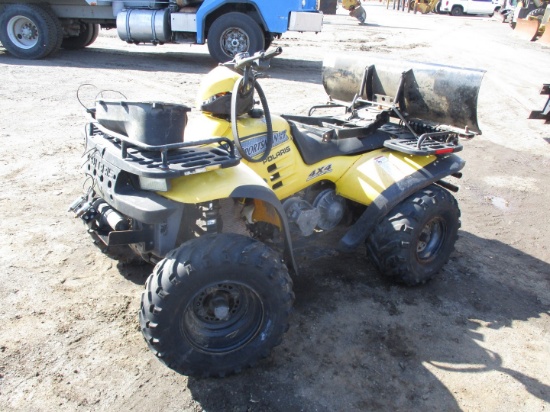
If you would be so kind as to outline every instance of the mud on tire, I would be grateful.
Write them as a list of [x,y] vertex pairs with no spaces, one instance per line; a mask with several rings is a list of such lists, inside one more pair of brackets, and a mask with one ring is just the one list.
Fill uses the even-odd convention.
[[434,185],[432,185],[417,192],[395,207],[377,226],[367,240],[367,254],[381,273],[399,282],[409,285],[415,285],[424,283],[435,275],[447,261],[454,247],[460,225],[460,211],[456,200],[448,191]]
[[230,234],[205,235],[187,242],[167,255],[165,259],[158,263],[147,282],[139,315],[142,332],[150,348],[163,363],[182,374],[193,376],[224,376],[253,365],[262,358],[267,356],[272,348],[279,344],[288,327],[288,319],[294,298],[291,279],[278,254],[262,243],[242,235]]

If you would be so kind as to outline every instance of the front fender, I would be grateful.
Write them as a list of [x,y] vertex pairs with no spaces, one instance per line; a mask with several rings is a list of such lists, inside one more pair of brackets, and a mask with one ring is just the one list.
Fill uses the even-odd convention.
[[265,181],[244,163],[240,163],[236,166],[224,169],[218,169],[210,172],[180,177],[172,180],[170,191],[158,193],[166,198],[183,204],[196,204],[221,199],[232,198],[236,199],[245,198],[256,199],[271,205],[278,215],[285,241],[285,259],[290,269],[297,273],[297,267],[293,254],[289,228],[287,218],[281,203],[275,194]]
[[158,193],[169,199],[182,203],[194,204],[206,202],[218,199],[228,198],[238,187],[245,186],[256,186],[263,187],[270,190],[264,180],[245,164],[241,162],[238,166],[223,169],[219,169],[205,173],[201,173],[192,175],[179,177],[171,180],[171,187],[169,191]]

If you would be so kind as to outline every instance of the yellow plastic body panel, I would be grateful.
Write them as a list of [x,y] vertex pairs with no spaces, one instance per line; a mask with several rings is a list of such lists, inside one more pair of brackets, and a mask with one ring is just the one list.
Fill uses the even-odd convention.
[[159,194],[169,199],[182,203],[196,204],[213,200],[228,198],[236,187],[247,185],[254,185],[267,187],[266,183],[253,171],[245,164],[241,162],[238,166],[228,168],[176,178],[171,181],[171,189],[166,192],[159,192]]
[[[249,169],[257,174],[275,193],[280,200],[287,198],[319,181],[326,180],[333,182],[339,195],[368,206],[376,197],[393,184],[404,179],[436,160],[436,156],[412,156],[384,149],[380,149],[355,156],[341,156],[330,158],[313,165],[305,165],[295,144],[287,121],[278,116],[272,116],[274,143],[270,155],[265,161],[257,163],[247,163]],[[260,157],[264,150],[266,132],[265,119],[250,118],[245,116],[239,120],[239,133],[244,150],[253,157]],[[205,115],[190,122],[190,135],[205,139],[207,133],[232,139],[230,123],[225,120]],[[250,177],[245,175],[241,184],[247,184],[244,180]],[[200,174],[197,180],[201,180]],[[223,198],[218,194],[217,198]],[[213,191],[218,189],[209,188]]]
[[385,190],[393,184],[400,181],[407,179],[410,175],[436,160],[436,156],[414,156],[392,151],[385,149],[381,149],[364,154],[360,158],[337,183],[337,193],[341,196],[363,204],[368,205]]
[[196,104],[198,108],[207,100],[213,96],[231,92],[236,81],[240,79],[242,76],[228,68],[223,66],[217,66],[203,77],[198,91]]

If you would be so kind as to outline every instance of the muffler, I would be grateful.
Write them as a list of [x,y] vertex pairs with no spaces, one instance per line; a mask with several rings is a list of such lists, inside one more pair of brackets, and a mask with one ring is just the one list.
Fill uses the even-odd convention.
[[377,56],[348,54],[327,57],[323,63],[323,84],[326,92],[331,98],[346,102],[352,102],[356,96],[369,101],[379,102],[388,105],[395,105],[407,119],[416,119],[463,129],[467,126],[472,132],[481,133],[477,117],[477,103],[480,86],[485,71],[481,70],[384,58]]

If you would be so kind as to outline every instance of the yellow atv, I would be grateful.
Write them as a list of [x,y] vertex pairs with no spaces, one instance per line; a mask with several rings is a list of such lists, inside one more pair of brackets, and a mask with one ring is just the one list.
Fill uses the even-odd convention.
[[206,74],[199,92],[200,117],[187,126],[187,106],[166,103],[98,100],[90,112],[93,118],[87,127],[85,171],[89,184],[84,194],[69,207],[86,224],[95,241],[107,248],[126,244],[143,259],[156,265],[146,284],[139,316],[142,332],[151,350],[168,366],[184,374],[196,376],[223,376],[254,364],[282,341],[294,298],[289,272],[297,273],[292,244],[343,230],[339,248],[349,253],[366,243],[368,255],[382,274],[412,286],[427,281],[443,267],[453,249],[460,223],[460,211],[451,192],[459,189],[444,178],[459,178],[464,162],[454,153],[462,150],[460,139],[479,133],[476,110],[482,71],[374,58],[334,57],[324,60],[323,85],[331,98],[329,103],[313,107],[307,116],[272,116],[265,95],[257,80],[280,49],[251,56],[241,55]]

